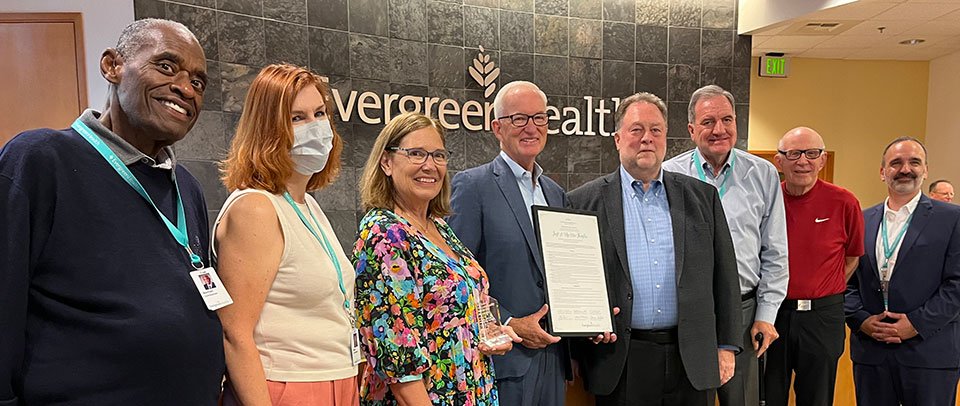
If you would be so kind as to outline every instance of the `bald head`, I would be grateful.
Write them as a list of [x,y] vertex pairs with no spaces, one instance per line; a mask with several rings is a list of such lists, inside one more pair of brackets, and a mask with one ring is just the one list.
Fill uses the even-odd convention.
[[778,144],[778,150],[785,151],[793,149],[825,148],[823,139],[819,133],[811,128],[801,126],[790,130],[781,138]]
[[778,143],[778,153],[775,157],[775,161],[784,174],[784,180],[787,192],[791,195],[800,196],[811,190],[816,184],[819,172],[824,166],[826,159],[826,155],[823,151],[825,146],[822,137],[814,129],[807,127],[797,127],[785,133]]

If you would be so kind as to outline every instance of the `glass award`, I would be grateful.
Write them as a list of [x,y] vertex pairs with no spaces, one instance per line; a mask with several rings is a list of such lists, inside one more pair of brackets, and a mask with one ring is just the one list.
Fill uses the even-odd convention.
[[480,301],[478,307],[478,321],[480,332],[480,338],[482,343],[492,347],[499,346],[513,340],[505,333],[501,329],[499,306],[497,300],[488,296],[484,300]]

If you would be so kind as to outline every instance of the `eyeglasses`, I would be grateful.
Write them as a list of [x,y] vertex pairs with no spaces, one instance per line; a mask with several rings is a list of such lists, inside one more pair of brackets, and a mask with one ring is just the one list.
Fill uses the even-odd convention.
[[428,156],[432,156],[434,162],[438,165],[445,166],[447,163],[451,153],[443,149],[439,149],[429,152],[421,148],[405,148],[394,146],[396,147],[388,147],[384,149],[393,152],[402,152],[412,163],[417,165],[425,163]]
[[539,113],[532,115],[528,115],[520,113],[509,115],[496,118],[499,119],[510,119],[511,124],[516,127],[523,127],[527,125],[528,121],[532,119],[534,125],[539,126],[546,126],[548,122],[548,117],[546,113]]
[[793,161],[793,160],[797,160],[803,155],[809,160],[817,159],[821,156],[824,150],[820,148],[813,148],[815,149],[795,150],[790,150],[786,151],[778,150],[778,152],[786,157],[786,159]]

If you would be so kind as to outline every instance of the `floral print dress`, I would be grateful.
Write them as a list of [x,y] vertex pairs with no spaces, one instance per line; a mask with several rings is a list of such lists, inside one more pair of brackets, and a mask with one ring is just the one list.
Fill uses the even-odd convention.
[[397,401],[389,389],[390,384],[423,379],[433,405],[482,406],[498,406],[491,359],[479,351],[479,328],[476,315],[476,294],[487,294],[488,282],[485,272],[442,219],[434,217],[433,222],[446,242],[460,259],[452,259],[415,229],[403,218],[389,210],[373,209],[365,215],[360,224],[359,237],[353,250],[353,260],[356,270],[356,293],[358,320],[363,349],[367,360],[363,373],[360,397],[363,405],[396,405]]

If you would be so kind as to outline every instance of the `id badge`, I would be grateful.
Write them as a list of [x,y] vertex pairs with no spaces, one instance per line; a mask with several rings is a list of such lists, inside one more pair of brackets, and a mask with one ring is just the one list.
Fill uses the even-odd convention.
[[364,361],[361,351],[360,342],[360,337],[359,330],[353,327],[350,334],[351,352],[351,358],[353,366],[357,366]]
[[208,267],[190,272],[190,276],[198,290],[207,308],[212,311],[222,308],[233,303],[232,299],[224,287],[214,268]]

